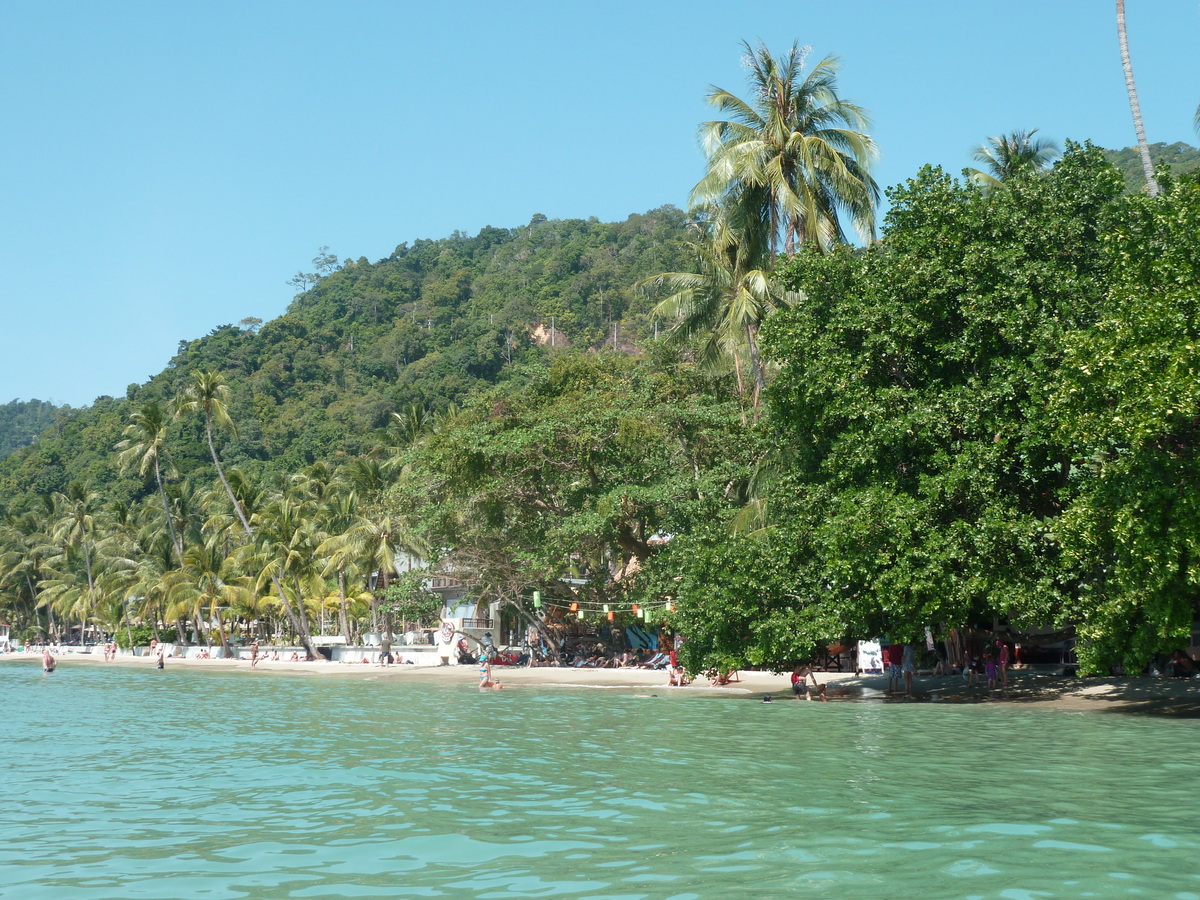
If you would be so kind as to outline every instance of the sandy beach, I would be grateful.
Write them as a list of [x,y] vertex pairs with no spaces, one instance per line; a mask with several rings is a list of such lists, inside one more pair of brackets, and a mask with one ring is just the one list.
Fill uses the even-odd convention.
[[[953,703],[996,702],[1048,709],[1137,712],[1186,717],[1200,717],[1200,681],[1173,678],[1141,677],[1080,678],[1027,670],[1012,670],[1008,687],[990,691],[983,685],[970,686],[959,676],[923,676],[916,679],[912,695],[888,695],[884,676],[819,672],[818,680],[828,685],[830,702],[930,702]],[[651,689],[663,696],[726,696],[732,699],[757,699],[769,693],[776,700],[792,701],[789,674],[754,671],[739,673],[739,682],[713,688],[703,677],[683,688],[668,686],[666,671],[638,669],[604,669],[557,667],[522,668],[495,666],[492,673],[505,687],[548,686],[629,689]],[[324,662],[261,661],[253,669],[248,660],[171,659],[165,662],[169,669],[234,672],[250,677],[327,677],[476,685],[479,671],[473,666],[426,667],[397,665],[387,666]],[[106,663],[100,654],[63,653],[56,658],[65,666],[113,666],[154,668],[154,658],[123,656]],[[40,654],[18,653],[0,657],[0,661],[41,665]]]

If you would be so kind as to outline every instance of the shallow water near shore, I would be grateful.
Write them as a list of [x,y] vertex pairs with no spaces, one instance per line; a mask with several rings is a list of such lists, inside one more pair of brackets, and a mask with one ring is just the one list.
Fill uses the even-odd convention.
[[5,813],[0,819],[0,896],[21,898],[562,897],[615,900],[751,897],[1200,897],[1200,819],[1193,810],[1200,787],[1200,722],[1107,712],[1068,712],[994,704],[761,702],[656,691],[542,687],[481,694],[471,687],[358,678],[247,677],[243,674],[64,665],[46,677],[35,663],[0,665],[0,733]]

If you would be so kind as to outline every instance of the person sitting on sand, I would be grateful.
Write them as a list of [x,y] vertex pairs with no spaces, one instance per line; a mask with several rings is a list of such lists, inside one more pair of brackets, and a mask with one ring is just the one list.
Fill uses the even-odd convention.
[[1176,677],[1180,677],[1191,678],[1197,676],[1200,672],[1195,661],[1182,649],[1178,649],[1173,652],[1171,660],[1172,670],[1172,674]]
[[685,669],[681,666],[674,666],[669,671],[669,675],[668,686],[685,686],[689,684],[691,680],[686,677]]

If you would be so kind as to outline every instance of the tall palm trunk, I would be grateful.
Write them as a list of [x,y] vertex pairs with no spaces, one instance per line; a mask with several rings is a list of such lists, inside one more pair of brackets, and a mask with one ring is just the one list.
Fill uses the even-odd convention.
[[213,608],[216,617],[219,637],[223,658],[233,660],[234,656],[228,642],[225,625],[219,606],[214,603]]
[[752,403],[754,422],[758,420],[762,392],[765,392],[765,378],[757,341],[757,335],[759,328],[757,324],[747,325],[746,333],[754,379],[754,389]]
[[161,475],[160,467],[156,456],[155,461],[155,475],[171,541],[177,552],[180,564],[182,564],[183,556],[183,546],[175,531],[168,501]]
[[338,569],[338,584],[340,605],[339,610],[341,631],[343,636],[348,643],[351,639],[347,603],[345,569]]
[[212,419],[211,413],[206,410],[206,436],[212,459],[220,480],[247,535],[253,538],[253,530],[224,473],[215,450],[215,446],[213,438]]
[[1124,0],[1116,0],[1117,21],[1120,50],[1129,101],[1133,118],[1140,156],[1150,196],[1155,197],[1160,194],[1160,187],[1155,177],[1147,140],[1145,136],[1143,124],[1127,42]]
[[[298,616],[295,609],[287,598],[278,576],[272,575],[271,580],[274,585],[290,624],[304,647],[309,660],[316,660],[322,658],[313,643],[306,624],[306,620]],[[302,603],[302,600],[298,599],[298,603]],[[303,615],[303,608],[300,613]]]

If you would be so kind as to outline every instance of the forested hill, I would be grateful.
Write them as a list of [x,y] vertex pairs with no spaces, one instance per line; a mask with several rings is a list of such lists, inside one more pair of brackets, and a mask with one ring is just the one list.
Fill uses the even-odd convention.
[[[1149,145],[1152,161],[1157,165],[1166,164],[1173,176],[1200,170],[1200,150],[1184,142],[1169,144],[1158,142]],[[1128,191],[1135,192],[1140,191],[1146,183],[1140,155],[1137,147],[1129,147],[1119,150],[1105,150],[1106,159],[1120,170],[1125,181]]]
[[[314,260],[314,273],[298,276],[299,293],[285,314],[262,325],[255,319],[219,327],[200,339],[183,342],[165,370],[143,385],[130,385],[124,398],[101,397],[89,407],[69,411],[35,444],[0,461],[0,499],[12,509],[28,506],[35,494],[61,490],[72,481],[85,482],[111,499],[129,499],[147,490],[142,480],[117,473],[113,450],[132,411],[154,401],[166,404],[194,369],[215,369],[227,376],[232,392],[230,411],[239,431],[221,447],[223,460],[257,475],[297,471],[316,460],[364,451],[396,413],[416,405],[435,412],[455,403],[475,386],[500,380],[516,365],[566,345],[635,351],[655,330],[649,311],[654,303],[632,290],[638,278],[683,267],[680,243],[686,232],[686,216],[669,206],[616,223],[535,218],[515,230],[489,227],[472,237],[463,234],[400,245],[390,257],[374,262],[344,260],[325,254]],[[169,443],[174,464],[183,475],[211,476],[199,421],[173,424]]]
[[0,406],[0,458],[6,457],[14,451],[33,443],[41,433],[53,425],[59,408],[50,402],[37,400],[21,401],[15,399]]

